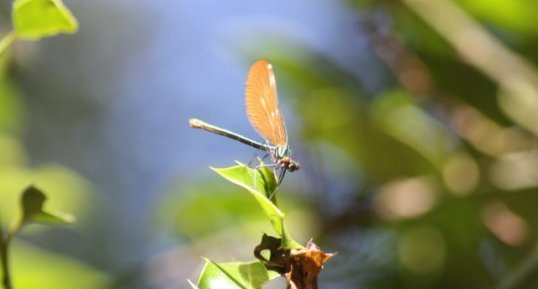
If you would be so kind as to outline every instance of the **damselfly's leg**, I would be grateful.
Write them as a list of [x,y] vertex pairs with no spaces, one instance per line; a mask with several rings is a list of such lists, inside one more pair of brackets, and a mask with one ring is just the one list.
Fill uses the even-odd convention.
[[[266,149],[258,148],[252,158],[249,160],[248,165],[248,166],[253,168],[258,169],[263,162],[270,156],[270,151],[269,153]],[[262,151],[266,153],[262,155],[264,156],[261,158],[258,157]],[[252,164],[255,159],[259,162],[258,163],[257,165]]]
[[281,169],[277,182],[279,187],[282,182],[287,171],[288,170],[284,167],[281,167]]

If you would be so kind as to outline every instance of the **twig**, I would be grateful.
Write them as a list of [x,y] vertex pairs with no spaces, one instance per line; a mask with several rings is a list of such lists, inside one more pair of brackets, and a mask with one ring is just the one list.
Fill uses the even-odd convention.
[[11,31],[0,40],[0,56],[2,56],[16,39],[17,37],[15,32],[13,31]]
[[516,267],[514,271],[504,278],[497,287],[499,289],[509,289],[524,288],[530,282],[536,280],[536,276],[538,273],[538,243],[529,256],[520,264]]
[[5,246],[4,239],[4,231],[2,225],[0,221],[0,257],[2,270],[3,282],[2,281],[4,288],[10,289],[9,288],[11,287],[10,282],[9,273],[9,269],[7,263],[8,256],[7,255],[7,247]]
[[3,276],[2,283],[5,289],[13,289],[12,281],[11,277],[9,257],[9,246],[11,242],[15,235],[19,232],[22,227],[24,223],[19,221],[16,225],[12,225],[7,233],[4,238],[4,233],[2,228],[0,228],[0,254],[2,269]]

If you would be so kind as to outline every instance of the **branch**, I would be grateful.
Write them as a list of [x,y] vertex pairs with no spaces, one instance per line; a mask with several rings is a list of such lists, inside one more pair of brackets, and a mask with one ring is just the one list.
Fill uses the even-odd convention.
[[526,286],[530,281],[535,281],[538,273],[538,244],[536,244],[533,250],[529,256],[522,262],[516,267],[516,269],[503,279],[497,287],[499,289],[511,289],[522,288]]
[[11,31],[0,40],[0,56],[2,56],[13,43],[16,39],[17,37],[15,32],[13,31]]
[[5,289],[13,289],[12,281],[11,277],[9,257],[9,246],[11,242],[15,235],[19,232],[22,227],[24,223],[19,221],[16,225],[12,225],[6,235],[4,236],[3,227],[2,229],[0,225],[0,252],[1,264],[3,276],[2,283]]

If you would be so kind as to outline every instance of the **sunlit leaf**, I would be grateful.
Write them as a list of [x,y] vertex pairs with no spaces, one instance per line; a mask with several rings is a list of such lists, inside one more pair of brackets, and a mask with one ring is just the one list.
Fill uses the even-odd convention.
[[264,283],[279,276],[277,272],[268,271],[262,263],[258,261],[247,263],[238,262],[228,263],[217,263],[208,259],[203,269],[196,288],[203,289],[256,289],[261,288]]
[[64,289],[99,289],[110,288],[111,279],[105,272],[74,258],[57,254],[50,251],[43,250],[18,239],[13,244],[12,253],[14,288],[19,289],[41,289],[45,288]]
[[471,1],[457,0],[456,2],[466,9],[479,19],[492,24],[498,25],[503,28],[513,29],[513,31],[527,33],[535,35],[538,33],[536,29],[536,20],[534,16],[535,11],[538,9],[538,4],[536,1],[520,0],[502,1],[504,0],[475,0]]
[[15,30],[18,37],[33,39],[37,39],[42,37],[51,36],[61,33],[75,33],[78,29],[78,22],[61,0],[18,0],[13,3],[12,17]]
[[40,190],[34,186],[30,186],[23,192],[21,200],[22,218],[25,223],[30,221],[37,222],[45,224],[64,224],[74,222],[73,217],[66,215],[56,214],[44,211],[44,204],[47,198],[45,194]]
[[258,202],[269,219],[274,229],[278,235],[282,237],[284,247],[300,247],[300,245],[291,239],[290,235],[284,223],[284,214],[269,198],[274,194],[277,184],[274,174],[270,169],[266,167],[259,169],[254,169],[242,164],[238,164],[240,165],[228,168],[213,169],[219,174],[226,179],[248,190],[255,198]]

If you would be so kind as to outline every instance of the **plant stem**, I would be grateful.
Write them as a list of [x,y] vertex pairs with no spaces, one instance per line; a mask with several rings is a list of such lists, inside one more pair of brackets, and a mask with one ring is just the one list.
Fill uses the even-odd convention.
[[510,289],[523,288],[529,285],[533,281],[535,281],[538,270],[538,244],[536,244],[534,248],[527,258],[521,264],[516,267],[514,271],[504,278],[497,287],[499,289]]
[[7,247],[5,243],[4,236],[4,229],[1,223],[0,224],[0,255],[2,271],[2,277],[3,275],[2,283],[5,289],[10,289],[11,287],[10,275],[9,271],[8,260],[8,252]]
[[9,258],[9,246],[13,238],[19,231],[23,227],[23,222],[17,222],[16,224],[12,225],[5,236],[4,235],[3,228],[0,228],[0,254],[2,269],[3,277],[2,282],[5,289],[13,289],[12,281],[11,276]]
[[6,264],[7,262],[6,261],[7,257],[5,257],[4,242],[4,230],[3,226],[0,221],[0,264],[2,269],[3,283],[4,287],[7,288],[5,283],[5,276],[7,276],[10,274],[7,274],[6,269],[7,268]]
[[15,32],[13,31],[11,31],[0,40],[0,56],[2,56],[16,39],[17,37]]

